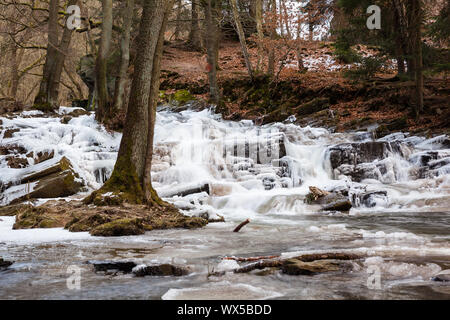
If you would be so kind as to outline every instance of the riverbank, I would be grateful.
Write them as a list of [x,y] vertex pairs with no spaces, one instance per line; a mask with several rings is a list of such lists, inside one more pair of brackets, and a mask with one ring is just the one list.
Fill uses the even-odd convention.
[[[326,127],[338,132],[361,130],[377,130],[377,136],[381,137],[395,131],[403,131],[430,136],[449,133],[450,123],[450,82],[444,78],[435,76],[425,77],[425,110],[416,120],[412,112],[414,104],[411,93],[414,88],[413,81],[401,81],[389,68],[372,79],[355,81],[344,77],[343,73],[350,66],[336,62],[331,44],[326,42],[318,42],[303,51],[305,65],[309,68],[309,72],[299,72],[295,64],[288,64],[280,73],[278,80],[274,82],[266,77],[259,75],[252,84],[247,74],[238,43],[226,42],[222,46],[219,57],[218,83],[221,89],[224,105],[216,110],[222,113],[225,119],[236,120],[247,119],[254,120],[258,123],[267,123],[286,120],[289,116],[295,116],[294,123],[304,126],[308,125]],[[182,100],[191,95],[200,101],[207,100],[208,85],[203,53],[189,51],[181,43],[167,46],[162,64],[161,90],[163,99],[180,90],[186,90]],[[256,51],[251,48],[252,59],[256,59]]]

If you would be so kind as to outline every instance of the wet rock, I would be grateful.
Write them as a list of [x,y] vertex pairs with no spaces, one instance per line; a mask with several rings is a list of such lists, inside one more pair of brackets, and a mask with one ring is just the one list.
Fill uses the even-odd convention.
[[89,111],[86,110],[82,108],[78,108],[67,114],[67,116],[74,118],[74,117],[78,117],[84,115],[88,115],[90,114]]
[[103,224],[91,230],[90,234],[94,236],[102,236],[104,237],[119,236],[140,235],[145,233],[146,230],[142,222],[142,220],[138,219],[131,219],[123,218],[125,219],[120,219]]
[[322,207],[323,212],[324,211],[339,211],[343,212],[348,211],[352,208],[352,203],[345,197],[339,197],[339,199],[333,200],[331,201],[327,204]]
[[14,263],[14,262],[7,261],[2,258],[0,258],[0,271],[2,271],[6,269]]
[[20,129],[16,128],[12,129],[7,129],[4,134],[3,139],[5,139],[12,138],[14,134],[15,133],[20,131]]
[[[21,189],[25,195],[14,198],[10,203],[11,204],[19,203],[28,199],[47,198],[57,198],[70,196],[80,191],[84,184],[77,173],[74,171],[70,162],[67,158],[63,157],[59,162],[38,172],[35,172],[21,179]],[[7,194],[8,190],[5,191]]]
[[437,274],[437,275],[432,278],[433,281],[442,282],[450,282],[450,269],[445,269],[447,270],[443,270]]
[[289,259],[284,261],[281,268],[282,272],[289,275],[314,275],[319,273],[330,272],[338,272],[336,271],[347,272],[353,269],[351,262],[339,260],[318,260],[310,262],[304,262],[300,260],[296,259]]
[[182,267],[176,266],[169,264],[163,264],[159,265],[149,265],[151,266],[142,265],[138,266],[133,269],[133,273],[138,277],[151,276],[181,276],[186,275],[189,273],[187,269]]
[[116,272],[131,273],[132,271],[137,265],[135,262],[129,261],[88,261],[85,263],[89,264],[93,264],[95,272]]
[[72,101],[72,108],[82,108],[86,110],[88,109],[89,105],[89,100],[87,99],[77,99]]
[[366,207],[371,208],[376,206],[378,202],[383,202],[387,203],[387,192],[385,191],[374,191],[370,192],[367,192],[360,195],[360,204]]
[[332,168],[335,169],[345,164],[348,165],[355,165],[372,162],[375,160],[380,160],[385,158],[394,151],[391,143],[384,141],[373,141],[369,142],[340,144],[329,148],[329,157]]
[[195,98],[189,91],[184,89],[185,90],[180,90],[169,96],[169,103],[175,107],[177,111],[182,111],[181,107],[185,106],[188,103],[195,100]]
[[72,117],[65,115],[67,116],[65,116],[61,119],[61,123],[66,124],[68,124],[72,119]]
[[305,201],[308,204],[318,204],[322,206],[322,211],[349,211],[353,204],[349,201],[348,197],[344,196],[342,193],[325,191],[315,187],[310,187],[310,193],[306,196]]

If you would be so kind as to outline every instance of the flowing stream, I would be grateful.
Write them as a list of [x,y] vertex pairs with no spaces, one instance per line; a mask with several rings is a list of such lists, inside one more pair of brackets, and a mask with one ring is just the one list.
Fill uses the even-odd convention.
[[[371,132],[333,133],[323,128],[298,127],[292,117],[284,123],[256,126],[250,121],[224,121],[210,110],[175,113],[163,108],[158,112],[155,133],[155,151],[152,176],[154,185],[160,195],[180,208],[183,213],[213,219],[224,217],[225,222],[215,222],[196,230],[160,230],[148,232],[144,235],[115,238],[97,238],[85,233],[73,233],[60,229],[11,230],[15,217],[0,217],[0,257],[15,262],[7,271],[0,271],[0,299],[97,299],[108,298],[157,299],[346,299],[350,298],[387,299],[450,299],[450,283],[431,281],[432,277],[450,266],[450,139],[444,135],[428,139],[398,132],[375,141]],[[93,116],[80,116],[58,130],[61,140],[73,149],[61,147],[57,154],[69,157],[89,187],[97,188],[111,172],[121,135],[110,135],[93,123]],[[278,271],[257,272],[207,277],[210,272],[230,270],[238,265],[233,261],[222,261],[223,256],[243,256],[281,255],[287,257],[311,252],[344,252],[360,254],[367,257],[355,264],[352,272],[330,272],[309,276],[290,276]],[[95,273],[87,260],[119,260],[134,261],[139,264],[171,263],[190,267],[190,274],[182,277],[135,277],[131,274],[112,274]],[[304,203],[311,186],[343,195],[351,201],[352,207],[348,212],[325,211],[321,205]],[[49,133],[39,123],[39,117],[19,119],[23,127],[31,128],[35,122],[43,136]],[[73,272],[72,265],[80,271],[80,289],[73,290],[67,284]],[[369,284],[374,269],[379,275],[379,286],[375,288]],[[235,226],[246,219],[252,220],[239,233],[232,232]],[[91,139],[84,127],[97,132]],[[106,148],[100,153],[91,147]]]

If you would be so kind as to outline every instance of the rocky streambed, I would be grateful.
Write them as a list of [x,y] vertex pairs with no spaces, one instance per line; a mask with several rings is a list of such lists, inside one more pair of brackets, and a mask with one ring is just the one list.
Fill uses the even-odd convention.
[[[108,132],[96,123],[91,114],[73,114],[74,109],[63,108],[51,118],[33,111],[2,118],[2,137],[0,163],[2,190],[2,215],[0,223],[0,257],[11,262],[0,270],[0,298],[126,298],[149,299],[241,298],[245,299],[286,298],[316,298],[335,299],[358,298],[417,299],[449,297],[448,270],[450,266],[450,139],[444,135],[426,138],[398,132],[375,140],[372,132],[332,133],[324,128],[300,127],[290,118],[286,122],[257,126],[250,121],[226,121],[209,110],[174,113],[163,109],[158,112],[155,137],[155,151],[152,176],[154,185],[161,196],[185,214],[177,216],[186,225],[200,228],[158,230],[158,221],[146,220],[138,214],[130,215],[126,204],[115,206],[113,194],[107,207],[92,206],[92,212],[86,216],[79,201],[102,184],[112,171],[121,134]],[[112,216],[127,220],[126,233],[101,234],[93,230],[109,223]],[[251,221],[238,232],[232,232],[237,225],[247,219]],[[30,204],[47,206],[46,215]],[[73,286],[74,276],[78,276],[80,286]]]

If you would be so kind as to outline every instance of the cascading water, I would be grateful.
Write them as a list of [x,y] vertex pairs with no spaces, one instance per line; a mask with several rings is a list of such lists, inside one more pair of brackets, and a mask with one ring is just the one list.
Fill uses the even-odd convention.
[[[398,133],[374,141],[371,132],[333,133],[323,128],[300,127],[289,121],[256,127],[251,121],[225,121],[211,110],[175,112],[160,110],[157,115],[152,180],[159,194],[186,214],[213,219],[223,216],[226,222],[208,224],[205,228],[194,230],[155,230],[143,235],[117,238],[95,238],[86,233],[73,233],[60,229],[12,230],[15,217],[0,217],[0,257],[17,262],[0,276],[0,298],[82,298],[189,299],[194,298],[251,299],[275,298],[329,299],[360,298],[368,299],[441,298],[450,296],[449,287],[430,280],[441,270],[450,268],[450,145],[448,136],[440,136],[430,139]],[[59,118],[44,118],[35,113],[32,117],[2,118],[4,128],[21,128],[17,135],[5,142],[20,145],[29,151],[55,150],[54,162],[64,156],[69,159],[89,190],[98,188],[112,172],[120,140],[120,134],[110,134],[95,122],[93,115],[76,117],[64,125]],[[236,263],[220,259],[224,256],[240,256],[281,255],[285,258],[302,254],[334,251],[360,254],[368,257],[353,265],[353,272],[341,274],[331,272],[313,276],[289,276],[279,272],[269,272],[264,275],[227,273],[222,278],[206,277],[211,270],[224,271],[236,267]],[[106,280],[105,275],[93,273],[85,261],[102,260],[132,260],[138,263],[172,263],[188,266],[192,272],[185,277],[147,277],[144,281],[129,274]],[[309,205],[304,202],[310,186],[341,194],[351,200],[353,206],[348,214],[334,211],[323,211],[321,205]],[[7,185],[42,165],[30,163],[29,167],[18,169],[7,168],[5,156],[0,156],[1,184]],[[82,270],[81,291],[71,291],[66,287],[67,267],[74,265]],[[382,290],[373,290],[367,286],[368,268],[380,270]],[[16,196],[25,185],[7,187],[1,199],[5,204]],[[235,226],[247,218],[252,221],[238,233],[231,232]]]
[[[170,188],[187,189],[192,185],[210,184],[210,197],[206,193],[181,197],[166,198],[183,208],[189,208],[191,203],[201,199],[203,204],[195,206],[195,214],[199,211],[212,212],[234,219],[255,218],[263,221],[276,214],[287,215],[317,212],[317,207],[304,204],[303,200],[311,185],[331,191],[337,190],[349,196],[354,205],[351,214],[366,209],[382,211],[394,210],[415,210],[419,203],[431,198],[436,200],[430,210],[446,209],[449,199],[449,150],[427,151],[443,147],[442,143],[448,143],[448,139],[443,137],[426,141],[422,138],[396,134],[375,141],[368,133],[331,133],[325,129],[308,127],[302,128],[291,123],[278,123],[257,127],[248,121],[234,122],[221,120],[219,116],[207,110],[201,112],[187,111],[177,114],[166,111],[159,112],[156,127],[156,151],[153,177],[156,189],[164,196]],[[423,163],[423,158],[428,156],[435,157],[435,162]],[[441,167],[432,166],[437,160]],[[267,145],[273,149],[267,152]]]

